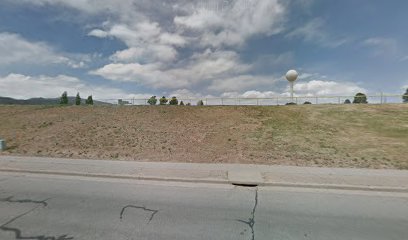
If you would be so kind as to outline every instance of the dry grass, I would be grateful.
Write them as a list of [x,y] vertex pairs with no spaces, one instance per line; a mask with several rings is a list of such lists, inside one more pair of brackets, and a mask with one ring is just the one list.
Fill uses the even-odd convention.
[[5,138],[10,148],[1,154],[82,158],[113,159],[147,161],[274,164],[308,166],[385,168],[408,169],[408,105],[334,105],[254,107],[192,107],[170,106],[138,107],[76,107],[0,106],[0,137]]

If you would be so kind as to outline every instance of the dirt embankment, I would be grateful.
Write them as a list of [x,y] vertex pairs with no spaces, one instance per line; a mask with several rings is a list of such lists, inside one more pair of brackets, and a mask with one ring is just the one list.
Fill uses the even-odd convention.
[[252,107],[248,106],[210,107],[165,106],[121,107],[82,107],[0,106],[0,137],[7,140],[8,148],[3,154],[98,159],[113,159],[143,161],[273,164],[309,166],[387,168],[408,169],[408,105],[341,105]]

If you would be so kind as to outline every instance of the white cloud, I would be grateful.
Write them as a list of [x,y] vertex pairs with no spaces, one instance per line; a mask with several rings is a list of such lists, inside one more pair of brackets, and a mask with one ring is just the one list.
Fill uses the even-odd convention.
[[0,64],[4,65],[17,64],[31,64],[35,65],[54,64],[60,64],[65,65],[72,68],[82,68],[86,66],[85,61],[89,58],[84,55],[71,55],[59,53],[45,43],[41,42],[31,42],[23,38],[19,35],[11,33],[3,32],[0,35]]
[[100,38],[104,38],[108,37],[109,33],[108,35],[108,32],[98,29],[95,29],[88,33],[88,36],[92,36]]
[[265,80],[262,78],[258,78],[245,74],[251,70],[252,66],[241,62],[238,53],[231,51],[213,51],[208,49],[203,52],[194,54],[190,58],[185,60],[179,66],[170,66],[160,63],[149,63],[145,64],[133,63],[117,63],[109,64],[101,68],[91,72],[91,74],[98,75],[114,81],[122,81],[135,82],[147,86],[155,88],[167,88],[171,89],[188,88],[194,87],[195,85],[204,83],[211,84],[210,89],[221,91],[224,89],[240,89],[247,86],[252,86],[256,84],[262,84]]
[[[246,88],[254,88],[269,84],[272,77],[253,75],[254,68],[253,64],[247,64],[241,60],[238,51],[243,48],[249,39],[261,36],[270,36],[282,32],[287,13],[286,4],[279,0],[256,0],[212,1],[208,3],[204,1],[172,0],[167,1],[155,0],[146,1],[134,0],[123,0],[119,2],[108,0],[40,0],[34,1],[22,0],[14,4],[32,4],[47,7],[53,5],[62,6],[74,9],[85,16],[96,16],[104,21],[89,28],[88,36],[100,38],[115,38],[126,44],[127,48],[116,52],[110,57],[111,62],[89,73],[114,81],[134,82],[143,86],[157,89],[162,88],[166,90],[199,88],[203,90],[210,90],[218,92],[227,91],[240,91]],[[282,56],[276,61],[281,62],[291,61],[291,55]],[[82,66],[79,62],[71,67]],[[218,4],[215,8],[214,2]]]
[[221,93],[221,97],[230,98],[273,98],[279,96],[279,94],[273,91],[267,91],[261,92],[263,91],[250,90],[252,91],[247,91],[243,93],[233,92],[226,92],[222,94]]
[[[365,93],[368,91],[354,83],[350,82],[322,81],[324,80],[312,80],[308,82],[299,82],[295,84],[294,89],[296,95],[301,96],[354,96],[356,93],[361,92]],[[289,95],[289,92],[286,92],[286,95]]]
[[187,11],[187,15],[175,16],[174,21],[177,27],[182,27],[184,33],[195,35],[199,43],[203,46],[210,46],[219,47],[224,45],[229,46],[238,46],[244,44],[246,40],[257,35],[272,35],[281,32],[286,12],[285,7],[277,0],[255,0],[251,1],[243,0],[230,1],[229,4],[222,7],[211,7],[211,5],[203,5],[199,6],[193,11]]
[[131,94],[120,89],[103,86],[96,86],[88,84],[74,77],[64,75],[50,76],[46,76],[42,75],[38,76],[30,76],[13,73],[3,77],[0,76],[0,96],[17,98],[20,99],[25,99],[35,97],[53,98],[58,97],[62,92],[67,91],[70,96],[74,96],[77,92],[80,92],[81,96],[85,97],[89,95],[93,95],[95,99],[108,99],[131,98],[135,97],[138,98],[145,98],[151,94]]
[[373,48],[374,54],[374,55],[379,56],[393,56],[397,54],[398,54],[398,47],[397,42],[395,39],[389,38],[376,37],[374,38],[370,38],[363,41],[363,45]]
[[156,45],[152,44],[144,47],[133,47],[120,51],[118,51],[109,58],[115,62],[129,63],[134,62],[166,62],[176,60],[178,52],[172,47],[165,45],[156,44]]
[[325,47],[335,48],[348,43],[350,39],[343,37],[337,37],[331,36],[325,28],[325,21],[319,17],[308,22],[304,25],[297,28],[285,35],[289,38],[300,38],[307,42],[316,44]]
[[[131,82],[153,89],[161,89],[177,94],[200,95],[190,89],[200,89],[200,93],[210,91],[216,94],[244,92],[240,96],[273,96],[275,92],[257,90],[272,88],[277,81],[282,79],[275,76],[258,75],[254,74],[259,66],[264,61],[269,66],[285,66],[293,63],[293,54],[289,52],[279,55],[270,55],[259,61],[249,64],[242,60],[239,53],[249,39],[261,36],[270,36],[283,32],[289,5],[279,0],[245,0],[221,1],[223,6],[206,5],[203,1],[171,0],[167,1],[153,0],[148,1],[124,0],[117,2],[109,0],[50,0],[22,1],[27,4],[48,5],[63,5],[77,10],[84,15],[98,16],[98,20],[105,17],[104,21],[90,29],[88,35],[100,38],[115,38],[126,44],[126,48],[116,52],[110,58],[111,62],[88,73],[114,81]],[[306,41],[315,43],[325,47],[337,47],[346,43],[348,39],[330,35],[326,30],[325,23],[322,19],[316,19],[288,33],[287,38],[302,38]],[[344,92],[354,92],[358,87],[350,83],[344,83],[316,80],[297,84],[299,94],[328,94],[341,92],[339,88],[344,87]],[[312,0],[303,0],[298,2],[303,6],[310,6]],[[303,75],[299,79],[309,79],[313,75]]]

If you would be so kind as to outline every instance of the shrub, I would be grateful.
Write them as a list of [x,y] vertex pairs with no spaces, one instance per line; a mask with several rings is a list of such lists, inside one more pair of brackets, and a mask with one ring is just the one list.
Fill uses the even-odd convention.
[[183,101],[180,101],[180,106],[184,106],[185,105]]
[[286,105],[297,105],[297,104],[293,102],[289,102],[289,103],[284,104]]
[[169,103],[171,105],[178,105],[179,102],[175,96],[173,96]]
[[157,104],[157,100],[156,96],[152,96],[148,101],[148,104],[151,105],[156,105]]
[[88,97],[85,103],[88,105],[93,105],[94,104],[92,95],[88,96]]
[[201,100],[200,99],[197,103],[197,106],[204,106],[204,102]]
[[160,100],[160,105],[166,105],[168,101],[168,99],[164,96],[161,98],[160,98],[159,102]]
[[68,96],[66,90],[61,96],[60,100],[60,104],[66,105],[67,103],[68,105]]
[[77,105],[77,106],[81,104],[81,98],[79,93],[77,93],[75,100],[75,105]]
[[186,106],[191,106],[191,103],[187,103]]
[[408,87],[405,93],[402,98],[404,103],[408,103]]
[[344,102],[344,104],[351,104],[351,101],[348,99],[347,98]]
[[355,97],[354,96],[354,100],[353,103],[356,104],[366,104],[368,103],[367,98],[367,96],[363,93],[357,93]]
[[305,104],[303,105],[311,105],[312,103],[308,101],[307,101],[303,103]]

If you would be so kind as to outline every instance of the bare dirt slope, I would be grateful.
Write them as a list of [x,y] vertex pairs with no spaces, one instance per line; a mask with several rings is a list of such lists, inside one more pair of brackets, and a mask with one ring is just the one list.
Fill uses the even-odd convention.
[[146,161],[273,164],[308,166],[384,168],[408,169],[408,105],[335,105],[252,107],[248,106],[234,107],[183,107],[179,106],[127,107],[79,107],[4,106],[0,106],[0,138],[6,139],[9,148],[2,154],[100,159],[112,159]]

